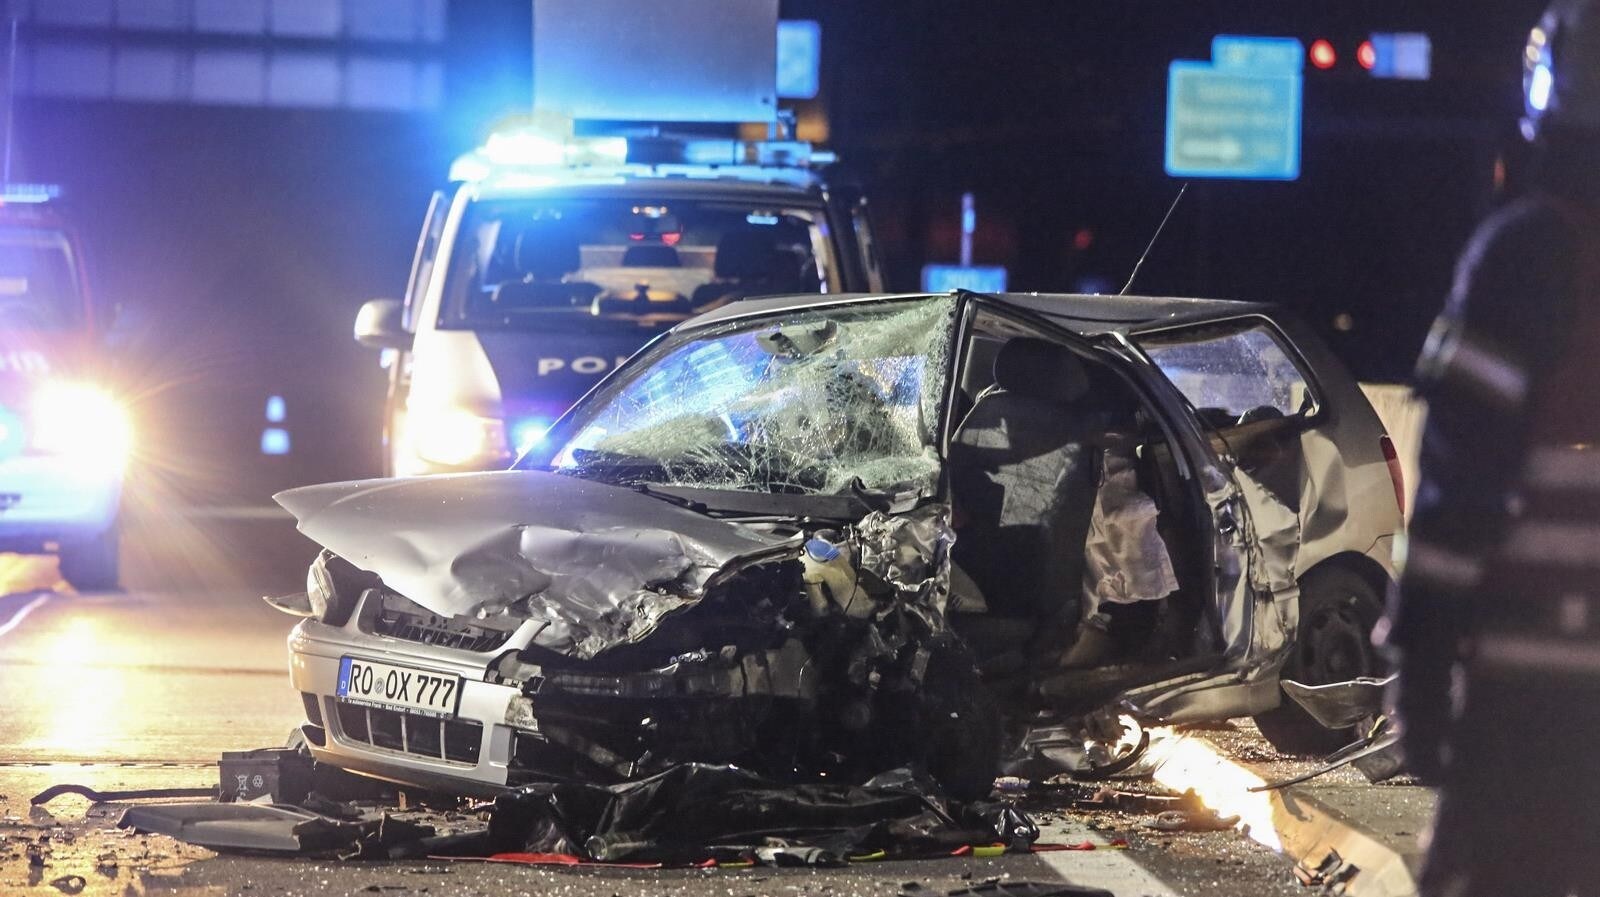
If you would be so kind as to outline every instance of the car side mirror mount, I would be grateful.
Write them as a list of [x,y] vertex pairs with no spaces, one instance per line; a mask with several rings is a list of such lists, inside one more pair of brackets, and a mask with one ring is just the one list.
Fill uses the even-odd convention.
[[367,301],[360,307],[354,326],[354,339],[365,347],[381,349],[410,350],[413,340],[413,334],[404,328],[404,306],[399,300],[379,298]]

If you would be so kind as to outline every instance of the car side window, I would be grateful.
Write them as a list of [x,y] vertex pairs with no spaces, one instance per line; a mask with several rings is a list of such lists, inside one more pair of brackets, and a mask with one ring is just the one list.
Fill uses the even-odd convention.
[[1311,414],[1317,402],[1308,378],[1271,327],[1263,323],[1230,322],[1222,325],[1152,334],[1136,338],[1141,347],[1210,424],[1216,425],[1241,424],[1263,419]]

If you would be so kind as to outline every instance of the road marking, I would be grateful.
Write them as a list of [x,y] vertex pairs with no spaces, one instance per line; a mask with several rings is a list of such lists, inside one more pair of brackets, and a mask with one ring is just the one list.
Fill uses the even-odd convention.
[[1066,881],[1079,886],[1102,888],[1117,894],[1137,894],[1143,897],[1179,897],[1174,890],[1135,860],[1127,849],[1109,848],[1105,837],[1082,823],[1062,821],[1041,826],[1040,842],[1078,844],[1086,840],[1097,845],[1094,851],[1049,851],[1036,854]]
[[43,592],[19,608],[13,616],[0,626],[0,637],[3,637],[19,626],[33,611],[48,601],[56,593],[50,592]]

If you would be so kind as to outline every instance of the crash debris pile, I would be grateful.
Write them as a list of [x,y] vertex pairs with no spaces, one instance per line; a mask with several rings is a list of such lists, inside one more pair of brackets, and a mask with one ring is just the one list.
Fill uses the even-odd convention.
[[[962,803],[943,798],[934,782],[905,770],[890,771],[859,785],[779,782],[733,766],[682,764],[644,779],[613,785],[545,782],[510,790],[466,813],[406,806],[405,797],[388,786],[324,766],[293,750],[265,750],[225,761],[218,799],[196,802],[141,804],[127,808],[116,824],[139,832],[162,834],[208,849],[345,859],[455,858],[552,865],[604,864],[651,867],[738,864],[830,866],[865,860],[923,858],[1032,850],[1040,833],[1030,818],[1006,799]],[[280,775],[248,776],[269,788],[241,801],[233,789],[237,769],[275,768]],[[57,787],[35,798],[41,802],[83,789]]]

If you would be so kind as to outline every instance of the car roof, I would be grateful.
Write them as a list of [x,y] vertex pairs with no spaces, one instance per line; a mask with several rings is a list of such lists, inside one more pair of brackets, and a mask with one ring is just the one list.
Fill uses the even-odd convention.
[[[998,294],[971,294],[1004,306],[1009,306],[1047,317],[1059,325],[1086,335],[1111,331],[1129,332],[1207,320],[1218,320],[1253,314],[1278,315],[1282,310],[1270,304],[1215,299],[1055,293],[1002,293]],[[857,294],[803,294],[755,298],[735,302],[684,323],[679,329],[689,329],[742,317],[837,303],[927,299],[955,295],[950,293]]]

